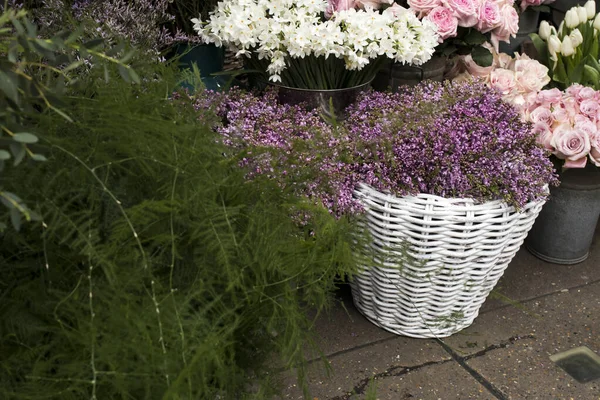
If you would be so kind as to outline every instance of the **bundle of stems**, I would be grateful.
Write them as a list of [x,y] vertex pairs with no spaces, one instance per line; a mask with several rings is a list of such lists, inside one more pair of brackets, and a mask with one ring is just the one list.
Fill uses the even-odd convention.
[[[385,57],[380,57],[372,61],[360,70],[350,70],[346,69],[344,60],[332,56],[326,57],[307,56],[303,58],[296,58],[288,57],[286,60],[287,68],[282,71],[280,85],[301,89],[325,90],[351,88],[370,82],[381,67]],[[259,60],[256,56],[246,59],[248,67],[254,70],[266,71],[270,61],[266,59]],[[267,80],[265,71],[265,81]]]

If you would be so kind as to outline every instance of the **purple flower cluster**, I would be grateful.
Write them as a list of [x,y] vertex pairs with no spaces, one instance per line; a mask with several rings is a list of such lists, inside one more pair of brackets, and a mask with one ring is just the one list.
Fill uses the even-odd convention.
[[286,186],[291,185],[300,193],[320,201],[335,215],[361,211],[361,206],[353,196],[356,185],[363,182],[383,191],[401,195],[427,193],[447,197],[469,197],[481,201],[502,199],[517,207],[545,196],[545,186],[556,181],[548,155],[536,142],[530,126],[522,121],[516,111],[502,100],[497,92],[480,83],[454,83],[424,83],[405,93],[393,94],[368,92],[347,110],[348,117],[340,126],[330,126],[321,121],[317,113],[296,106],[278,105],[274,91],[259,97],[236,90],[228,94],[209,93],[196,99],[197,108],[213,107],[224,121],[217,129],[227,144],[247,152],[242,164],[251,168],[249,175],[266,174]]
[[43,0],[40,6],[31,10],[34,19],[45,35],[51,35],[63,30],[74,30],[73,21],[84,28],[84,36],[92,38],[99,37],[111,40],[116,38],[125,39],[141,50],[147,50],[157,55],[161,52],[163,48],[173,42],[172,34],[161,25],[175,19],[167,11],[169,0],[105,0],[101,1],[89,0]]

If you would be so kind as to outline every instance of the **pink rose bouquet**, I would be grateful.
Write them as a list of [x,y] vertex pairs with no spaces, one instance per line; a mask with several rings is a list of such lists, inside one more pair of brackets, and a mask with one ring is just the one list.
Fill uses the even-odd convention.
[[525,115],[525,107],[530,96],[535,96],[550,82],[549,71],[547,67],[537,61],[530,58],[526,55],[516,55],[514,58],[504,53],[496,53],[488,43],[483,45],[492,52],[493,58],[492,64],[488,67],[482,67],[476,64],[470,55],[461,56],[459,71],[464,71],[453,79],[466,80],[477,78],[482,79],[487,85],[498,90],[501,94],[504,100],[516,107],[521,113]]
[[532,123],[537,136],[538,142],[551,152],[558,160],[562,160],[564,168],[584,168],[588,161],[600,167],[600,92],[588,87],[576,84],[563,91],[558,89],[544,90],[535,95],[530,97],[524,107],[524,115],[526,120]]
[[492,57],[488,48],[481,45],[490,40],[497,52],[500,41],[509,42],[511,37],[515,37],[518,30],[519,17],[512,0],[407,0],[409,7],[421,18],[430,20],[437,26],[441,44],[438,48],[438,52],[447,55],[458,54],[462,55],[471,54],[474,62],[480,66],[490,66],[492,62]]

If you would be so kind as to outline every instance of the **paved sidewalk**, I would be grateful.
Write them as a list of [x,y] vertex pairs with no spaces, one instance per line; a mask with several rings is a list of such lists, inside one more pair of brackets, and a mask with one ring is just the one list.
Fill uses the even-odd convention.
[[[353,306],[349,287],[342,287],[338,293],[339,301],[331,312],[319,319],[315,327],[320,346],[331,363],[332,373],[327,377],[321,361],[311,363],[310,387],[312,398],[320,400],[345,400],[364,399],[372,379],[377,389],[377,398],[398,400],[496,399],[565,399],[600,400],[600,379],[583,384],[579,383],[550,360],[550,355],[584,345],[600,355],[600,228],[589,258],[583,263],[572,266],[552,265],[539,260],[522,248],[509,266],[491,297],[486,301],[473,325],[459,333],[443,340],[417,339],[398,336],[377,327],[366,320]],[[283,399],[302,399],[301,392],[290,378]]]

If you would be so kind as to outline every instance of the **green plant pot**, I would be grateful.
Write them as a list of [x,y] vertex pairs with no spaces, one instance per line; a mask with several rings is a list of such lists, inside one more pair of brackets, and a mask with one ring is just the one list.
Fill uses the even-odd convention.
[[[217,47],[213,44],[199,44],[181,43],[173,46],[173,56],[178,58],[179,66],[181,70],[187,69],[191,69],[193,64],[197,65],[203,82],[207,89],[215,90],[219,90],[225,87],[227,82],[226,77],[220,76],[211,76],[211,74],[223,71],[225,56],[223,47]],[[181,86],[191,90],[193,89],[192,85],[184,81]]]
[[583,261],[589,256],[589,249],[593,240],[600,214],[600,170],[594,167],[582,169],[570,169],[562,174],[560,187],[551,188],[549,201],[545,204],[526,240],[526,247],[533,255],[547,262],[558,264],[575,264]]
[[540,15],[539,11],[529,8],[519,14],[519,30],[515,38],[511,38],[510,43],[501,42],[499,48],[500,52],[508,54],[512,56],[515,52],[519,52],[524,41],[529,40],[529,33],[538,33]]
[[435,55],[431,59],[421,66],[406,65],[395,63],[392,60],[386,61],[375,77],[372,83],[372,87],[376,90],[383,91],[390,89],[395,92],[401,87],[406,86],[414,86],[425,80],[442,81],[446,65],[445,58]]

